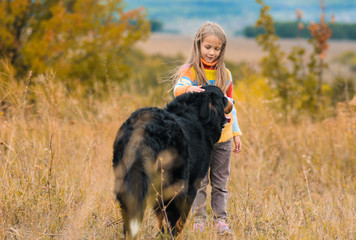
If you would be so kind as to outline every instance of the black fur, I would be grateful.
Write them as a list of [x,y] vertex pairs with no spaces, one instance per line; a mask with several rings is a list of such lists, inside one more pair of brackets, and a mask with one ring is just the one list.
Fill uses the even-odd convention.
[[115,176],[115,194],[120,204],[124,223],[124,231],[127,238],[135,238],[137,231],[137,223],[141,224],[148,199],[152,201],[163,232],[163,221],[168,220],[173,237],[181,231],[185,222],[196,194],[200,181],[207,173],[210,162],[210,155],[214,145],[221,136],[221,132],[226,121],[225,114],[231,111],[232,105],[224,96],[220,89],[214,86],[206,86],[203,93],[189,93],[179,96],[164,109],[154,108],[143,108],[136,111],[124,122],[118,132],[114,143],[113,164]]

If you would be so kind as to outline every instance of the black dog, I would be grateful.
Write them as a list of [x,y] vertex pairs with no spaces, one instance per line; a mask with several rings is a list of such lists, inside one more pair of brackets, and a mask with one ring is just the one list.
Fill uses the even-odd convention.
[[152,108],[143,108],[136,111],[124,122],[117,134],[114,144],[113,163],[115,178],[115,194],[120,204],[124,225],[124,233],[127,238],[135,238],[142,222],[147,202],[153,203],[161,230],[164,231],[163,224],[164,219],[168,222],[170,234],[174,236],[180,233],[187,218],[201,180],[207,174],[210,163],[210,157],[213,146],[221,136],[221,132],[226,121],[225,113],[230,113],[232,106],[219,88],[214,86],[206,86],[203,93],[187,93],[180,96],[167,105],[166,109]]

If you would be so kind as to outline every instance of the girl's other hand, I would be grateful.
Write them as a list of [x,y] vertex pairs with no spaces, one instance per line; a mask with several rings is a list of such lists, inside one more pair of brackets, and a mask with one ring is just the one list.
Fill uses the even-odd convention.
[[189,93],[196,92],[203,92],[206,90],[204,89],[203,89],[201,85],[199,86],[189,86],[191,87],[187,88],[186,93],[188,93],[191,92]]
[[241,141],[240,136],[237,136],[233,137],[233,140],[235,147],[233,150],[233,151],[235,154],[241,152],[241,148],[242,144]]

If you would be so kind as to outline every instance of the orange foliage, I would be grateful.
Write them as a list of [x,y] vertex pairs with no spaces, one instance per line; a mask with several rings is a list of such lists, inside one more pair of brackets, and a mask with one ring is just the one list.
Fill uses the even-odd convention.
[[123,0],[79,0],[57,1],[38,1],[17,0],[13,1],[0,1],[0,58],[8,58],[20,74],[31,70],[35,73],[42,73],[48,69],[54,69],[57,75],[64,79],[71,78],[78,78],[84,80],[96,78],[102,80],[109,78],[117,80],[127,79],[127,75],[131,70],[123,62],[124,56],[128,54],[136,42],[148,36],[150,27],[143,8],[136,9],[126,12],[124,8]]
[[316,51],[319,55],[320,59],[325,59],[326,55],[326,50],[328,50],[328,40],[332,35],[332,30],[328,25],[325,20],[325,16],[324,12],[325,6],[322,2],[321,6],[322,10],[322,14],[321,14],[319,23],[311,22],[308,28],[312,36],[316,41]]

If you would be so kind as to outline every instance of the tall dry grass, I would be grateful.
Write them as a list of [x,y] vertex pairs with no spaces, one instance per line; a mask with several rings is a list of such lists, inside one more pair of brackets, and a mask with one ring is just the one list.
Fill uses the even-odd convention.
[[[109,239],[122,238],[122,222],[118,206],[113,196],[112,146],[116,131],[133,110],[144,105],[155,104],[152,96],[141,96],[133,94],[114,84],[107,86],[99,84],[95,87],[98,92],[102,88],[110,89],[105,96],[97,96],[86,92],[85,88],[79,84],[70,91],[50,73],[40,76],[29,76],[21,82],[15,81],[12,70],[3,65],[0,81],[0,239]],[[234,239],[356,239],[356,234],[356,133],[350,117],[341,115],[317,123],[306,119],[297,124],[284,123],[275,111],[268,108],[268,104],[250,97],[240,102],[238,106],[239,122],[243,131],[243,152],[232,156],[232,171],[229,184],[228,221],[235,234]],[[193,232],[190,219],[182,234],[182,239],[218,239],[211,220],[207,230],[200,234]],[[152,211],[147,211],[146,218],[139,234],[141,239],[154,239],[158,229]],[[151,103],[144,102],[149,98]]]

